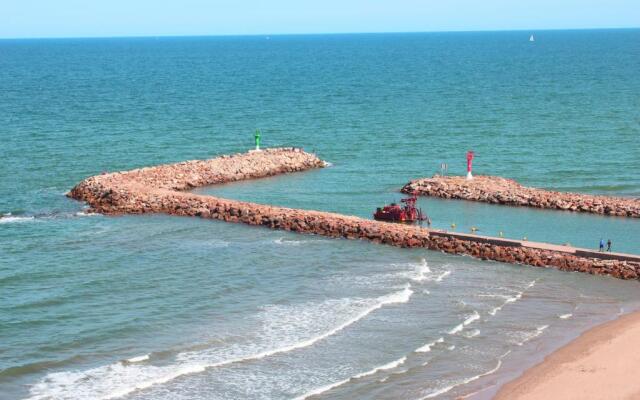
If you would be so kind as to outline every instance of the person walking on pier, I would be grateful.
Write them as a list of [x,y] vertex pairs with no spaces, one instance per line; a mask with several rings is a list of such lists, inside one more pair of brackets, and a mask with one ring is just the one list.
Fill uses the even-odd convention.
[[612,244],[611,239],[608,239],[607,244],[607,252],[611,252],[611,246]]
[[604,246],[605,244],[604,239],[601,238],[599,245],[599,251],[602,252],[604,251]]

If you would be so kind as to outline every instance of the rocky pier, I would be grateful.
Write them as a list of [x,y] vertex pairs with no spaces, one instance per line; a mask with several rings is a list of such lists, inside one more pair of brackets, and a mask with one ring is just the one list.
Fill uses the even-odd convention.
[[109,215],[155,213],[206,218],[266,227],[274,229],[339,238],[368,240],[373,242],[408,248],[424,248],[454,254],[467,255],[481,259],[605,275],[626,279],[638,279],[640,275],[640,257],[620,254],[601,253],[561,246],[439,231],[414,226],[382,222],[332,213],[271,206],[195,194],[187,191],[196,187],[264,177],[325,167],[326,163],[314,155],[295,148],[279,148],[220,157],[209,160],[192,161],[93,176],[82,181],[69,192],[69,197],[87,202],[93,211]]
[[640,218],[640,199],[625,198],[551,191],[523,186],[514,180],[492,176],[477,176],[470,180],[457,176],[433,176],[435,177],[412,180],[402,188],[402,192],[448,199],[459,199],[496,204],[561,210],[623,217]]

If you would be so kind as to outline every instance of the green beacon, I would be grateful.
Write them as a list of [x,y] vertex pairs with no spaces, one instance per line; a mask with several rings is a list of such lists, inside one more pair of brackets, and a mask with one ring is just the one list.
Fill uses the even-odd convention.
[[260,129],[256,129],[255,136],[255,150],[258,151],[260,150],[260,146],[261,134]]

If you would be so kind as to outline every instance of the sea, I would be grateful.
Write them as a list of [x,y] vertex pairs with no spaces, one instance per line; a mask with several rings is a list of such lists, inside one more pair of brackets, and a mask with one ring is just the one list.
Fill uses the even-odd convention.
[[[261,129],[263,147],[293,146],[314,152],[331,165],[324,169],[198,189],[198,193],[282,206],[329,211],[370,218],[376,207],[401,199],[400,188],[410,180],[439,173],[464,175],[467,150],[475,151],[474,174],[510,177],[525,185],[555,190],[640,198],[640,29],[608,30],[207,37],[0,40],[0,399],[60,400],[69,399],[488,399],[504,384],[589,328],[639,308],[640,282],[474,259],[419,249],[401,249],[365,242],[290,233],[202,219],[161,215],[105,216],[88,212],[85,205],[64,196],[78,181],[97,174],[247,151],[252,148],[255,129]],[[640,254],[640,220],[426,198],[419,203],[437,228],[482,234],[596,248],[601,239],[612,241],[614,251]]]

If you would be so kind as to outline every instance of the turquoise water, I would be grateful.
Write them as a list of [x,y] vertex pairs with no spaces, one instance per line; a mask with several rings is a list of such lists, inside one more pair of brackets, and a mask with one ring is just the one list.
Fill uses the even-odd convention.
[[[452,398],[478,391],[481,398],[542,356],[587,328],[638,306],[638,283],[528,267],[487,262],[420,250],[397,249],[368,243],[298,235],[212,221],[164,216],[87,217],[82,205],[62,195],[83,178],[97,173],[244,151],[251,145],[253,130],[261,126],[265,146],[292,145],[315,151],[333,165],[327,169],[197,190],[232,198],[366,216],[378,205],[399,198],[398,190],[410,179],[434,174],[441,162],[448,162],[451,173],[464,173],[464,152],[476,150],[475,173],[507,176],[534,187],[640,197],[640,96],[640,30],[536,32],[536,43],[528,43],[529,32],[251,37],[0,41],[0,156],[0,253],[0,399],[156,399],[291,398],[317,392],[319,398]],[[481,233],[594,247],[601,237],[612,239],[615,250],[639,253],[640,221],[421,198],[436,228],[456,223],[461,232],[478,225]]]

